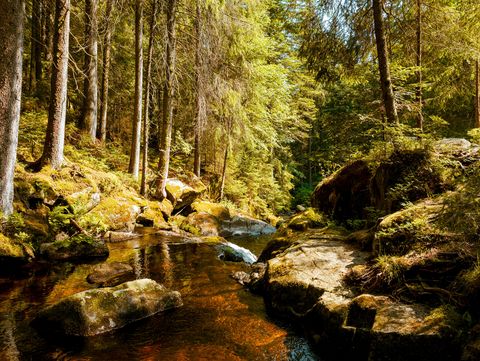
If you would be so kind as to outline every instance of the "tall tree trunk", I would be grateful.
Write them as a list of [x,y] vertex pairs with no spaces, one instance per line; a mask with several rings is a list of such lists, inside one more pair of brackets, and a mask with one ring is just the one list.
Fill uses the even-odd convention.
[[475,77],[476,88],[475,105],[475,123],[477,128],[480,128],[480,69],[479,60],[477,59],[475,63],[476,74]]
[[174,86],[174,80],[176,57],[176,12],[177,0],[168,0],[166,8],[167,22],[166,58],[165,75],[165,82],[163,98],[163,128],[160,143],[159,176],[157,182],[157,197],[161,199],[166,198],[166,185],[169,169],[173,119],[173,99],[175,95]]
[[32,92],[35,92],[37,83],[41,80],[42,76],[42,67],[41,54],[42,50],[41,21],[43,9],[41,0],[32,0],[32,11],[31,34],[30,70],[29,89]]
[[16,158],[21,101],[23,41],[25,0],[0,0],[0,80],[0,193],[0,211],[4,217],[11,214],[13,210],[14,178],[14,173]]
[[195,58],[196,82],[196,113],[195,130],[194,153],[194,173],[198,178],[201,174],[201,137],[205,119],[205,96],[203,86],[203,75],[202,52],[201,50],[203,37],[202,28],[202,21],[201,0],[196,0],[196,17],[195,21],[196,37],[196,54]]
[[50,99],[47,129],[43,153],[39,161],[39,167],[49,164],[52,168],[57,169],[61,167],[64,157],[63,155],[64,147],[66,112],[68,76],[69,46],[70,20],[70,0],[56,0],[56,6],[54,28],[54,45],[50,95]]
[[92,141],[96,140],[97,120],[98,92],[98,76],[97,69],[98,51],[97,28],[97,16],[98,0],[85,0],[85,63],[84,96],[83,113],[81,127],[83,130],[87,131]]
[[54,16],[54,12],[52,4],[49,0],[45,0],[44,6],[45,10],[45,42],[44,57],[46,61],[50,64],[53,59],[53,25],[54,21],[52,21],[52,17]]
[[383,17],[382,10],[382,6],[383,0],[372,0],[373,4],[374,24],[376,43],[378,58],[380,78],[383,100],[388,123],[394,125],[399,123],[391,78],[387,51],[386,46],[386,40]]
[[113,22],[112,19],[112,12],[114,0],[107,0],[106,11],[106,26],[104,38],[102,75],[101,86],[100,115],[100,125],[99,138],[102,142],[106,142],[107,128],[108,109],[109,81],[109,77],[111,58],[111,42]]
[[146,71],[146,87],[144,103],[143,136],[143,148],[142,169],[142,173],[140,193],[142,195],[146,195],[147,187],[148,154],[149,126],[150,91],[151,87],[151,73],[154,44],[155,31],[156,27],[157,7],[157,0],[153,0],[153,7],[151,17],[149,33],[149,40]]
[[134,115],[132,127],[132,139],[130,155],[129,171],[133,176],[134,179],[138,179],[140,159],[141,123],[142,125],[142,104],[143,82],[143,0],[136,0],[135,5],[135,62],[136,66],[135,71],[135,88],[134,111]]
[[223,165],[221,181],[220,190],[219,201],[222,201],[224,197],[224,191],[226,179],[227,167],[229,151],[229,142],[226,143],[224,153]]
[[421,9],[422,5],[422,0],[417,0],[417,13],[416,36],[417,41],[416,46],[416,56],[417,76],[417,80],[416,99],[418,106],[417,127],[423,132],[423,125],[424,121],[423,112],[423,105],[422,82],[422,51],[422,13]]

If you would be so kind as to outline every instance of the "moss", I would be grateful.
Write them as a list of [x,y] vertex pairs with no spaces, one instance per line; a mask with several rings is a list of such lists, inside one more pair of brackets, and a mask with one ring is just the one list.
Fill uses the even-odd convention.
[[218,203],[214,203],[206,201],[195,201],[191,206],[193,210],[199,213],[207,213],[214,216],[220,220],[228,219],[231,217],[229,209],[223,205]]
[[23,246],[4,235],[0,233],[0,257],[17,258],[24,258],[25,256],[25,252]]

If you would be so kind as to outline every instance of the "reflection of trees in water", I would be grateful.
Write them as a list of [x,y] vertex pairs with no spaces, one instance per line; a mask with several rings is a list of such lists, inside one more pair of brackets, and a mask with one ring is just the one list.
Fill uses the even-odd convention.
[[163,272],[164,277],[163,281],[165,286],[168,288],[172,286],[174,278],[173,273],[173,269],[174,267],[171,258],[169,246],[167,242],[162,242],[160,245],[160,251],[161,256],[160,261],[160,268]]

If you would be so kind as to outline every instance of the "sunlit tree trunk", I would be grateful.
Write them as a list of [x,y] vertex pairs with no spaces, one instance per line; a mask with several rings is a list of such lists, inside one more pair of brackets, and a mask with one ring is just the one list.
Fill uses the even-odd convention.
[[393,88],[390,74],[390,70],[386,44],[386,40],[383,17],[382,8],[383,0],[372,0],[373,4],[374,24],[376,43],[378,58],[380,78],[382,94],[386,115],[388,123],[393,125],[399,122],[394,96]]
[[129,171],[136,180],[139,174],[140,154],[141,129],[142,119],[142,104],[143,82],[143,0],[136,0],[135,4],[135,83],[134,110],[134,116],[132,126],[132,139],[130,155]]
[[144,103],[143,134],[143,146],[142,169],[142,173],[140,193],[145,196],[147,188],[148,153],[149,125],[150,92],[151,88],[151,73],[155,34],[157,11],[157,0],[153,0],[153,7],[151,17],[149,33],[149,40],[146,71],[146,86]]
[[417,80],[416,99],[418,106],[417,127],[423,132],[423,125],[424,121],[423,112],[423,105],[422,82],[422,52],[422,13],[421,9],[422,5],[422,0],[417,0],[417,13],[416,36],[417,40],[416,47],[416,56],[417,76]]
[[172,133],[173,117],[173,99],[175,95],[174,86],[174,80],[176,57],[176,12],[177,0],[168,0],[166,8],[167,22],[166,56],[165,77],[165,82],[163,98],[163,114],[162,131],[160,143],[159,176],[157,182],[157,197],[161,199],[166,198],[166,184],[169,171],[170,153]]
[[63,161],[65,130],[68,76],[69,46],[70,20],[70,0],[56,0],[56,4],[54,28],[54,45],[51,82],[50,99],[48,121],[46,136],[43,153],[39,163],[39,167],[49,164],[54,169],[61,167]]
[[226,180],[227,168],[228,163],[229,151],[231,141],[231,137],[232,123],[230,118],[227,118],[226,123],[226,141],[224,153],[223,166],[221,179],[220,188],[219,200],[222,201],[224,197],[224,192]]
[[476,72],[475,79],[476,87],[475,106],[475,123],[477,128],[480,128],[480,69],[479,60],[477,59],[475,63],[475,70],[476,68],[475,74]]
[[100,112],[100,123],[99,138],[102,143],[106,141],[107,128],[108,110],[109,81],[111,57],[111,42],[113,22],[112,19],[112,12],[114,0],[107,0],[105,22],[106,20],[106,25],[104,38],[103,59],[101,87]]
[[98,42],[97,38],[98,34],[97,27],[97,16],[98,0],[85,0],[85,41],[86,45],[85,50],[85,64],[84,95],[83,114],[81,124],[81,128],[88,133],[92,141],[96,140],[97,120],[98,92],[98,74],[97,70],[98,52]]
[[196,54],[195,58],[196,84],[196,112],[195,129],[194,152],[194,174],[199,178],[201,174],[201,136],[205,118],[205,99],[203,79],[202,52],[202,21],[201,0],[196,0],[196,17],[195,21],[196,37]]
[[0,210],[1,214],[6,217],[13,212],[14,178],[14,172],[16,160],[16,154],[18,139],[22,86],[22,64],[25,0],[0,0],[0,95]]

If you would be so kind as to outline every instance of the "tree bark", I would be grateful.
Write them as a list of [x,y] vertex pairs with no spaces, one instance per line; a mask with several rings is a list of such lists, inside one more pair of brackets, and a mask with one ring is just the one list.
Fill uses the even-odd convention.
[[41,23],[43,9],[41,0],[32,0],[32,13],[31,32],[30,71],[29,88],[30,92],[35,92],[37,83],[41,80],[42,76],[42,63],[41,59],[42,51]]
[[177,0],[168,0],[166,8],[167,22],[166,60],[165,73],[165,82],[163,98],[163,126],[160,144],[159,175],[157,182],[157,197],[161,199],[166,198],[166,186],[169,170],[170,155],[173,119],[173,99],[175,95],[174,84],[174,80],[176,57],[176,12]]
[[394,125],[399,123],[390,73],[389,63],[386,45],[386,40],[383,17],[382,10],[382,0],[372,0],[373,6],[374,27],[379,67],[380,79],[382,94],[387,120],[389,124]]
[[47,129],[43,153],[39,161],[39,168],[49,164],[52,168],[56,169],[60,168],[63,162],[66,114],[68,74],[69,48],[70,18],[70,0],[56,0],[56,6],[54,26],[54,45],[52,70],[49,111]]
[[25,0],[0,0],[0,82],[0,200],[0,211],[3,217],[10,215],[13,211],[14,179],[14,171],[15,167],[21,102],[23,41]]
[[130,155],[129,171],[133,176],[134,179],[138,179],[140,160],[140,146],[141,136],[142,114],[143,73],[143,0],[135,0],[135,62],[136,66],[135,71],[135,88],[134,111],[134,115],[132,127],[132,139]]
[[140,194],[146,196],[147,186],[148,154],[149,126],[150,121],[149,118],[150,98],[151,80],[151,73],[154,44],[155,31],[156,27],[157,7],[157,0],[153,0],[153,5],[150,24],[149,35],[149,40],[146,71],[146,86],[144,103],[143,134],[143,148],[142,171]]
[[106,11],[106,26],[104,38],[103,59],[101,86],[100,113],[100,123],[99,138],[103,144],[106,140],[107,129],[108,111],[109,80],[111,57],[111,39],[113,30],[112,13],[114,0],[107,0]]
[[475,122],[476,128],[480,128],[480,69],[479,60],[477,59],[475,63],[476,74],[475,77],[476,88],[475,105]]
[[84,96],[83,113],[81,127],[83,130],[87,131],[92,141],[96,140],[97,120],[98,92],[98,76],[97,69],[98,51],[97,28],[97,16],[98,0],[85,0],[85,63]]
[[196,17],[195,21],[196,37],[196,52],[195,59],[196,81],[196,113],[195,130],[194,153],[194,174],[199,178],[201,174],[201,137],[205,119],[205,96],[203,86],[203,77],[202,54],[201,48],[202,44],[202,21],[201,0],[196,0]]
[[229,151],[229,142],[226,143],[224,154],[223,165],[221,181],[220,190],[219,201],[222,201],[224,197],[224,191],[226,179],[227,167]]
[[416,37],[417,41],[416,46],[416,56],[417,76],[417,80],[416,99],[418,106],[417,127],[423,132],[423,125],[424,121],[423,112],[423,105],[422,82],[422,57],[422,13],[421,9],[422,5],[422,0],[417,0],[417,16]]

